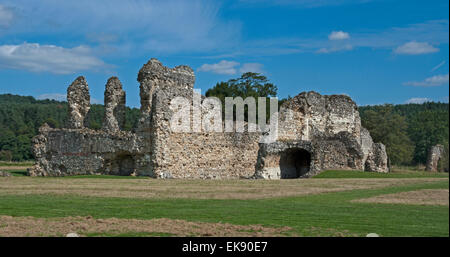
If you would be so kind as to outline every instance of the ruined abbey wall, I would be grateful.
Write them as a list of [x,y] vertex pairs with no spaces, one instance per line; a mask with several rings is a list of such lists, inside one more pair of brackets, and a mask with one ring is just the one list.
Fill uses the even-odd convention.
[[374,144],[369,132],[361,126],[361,122],[357,106],[347,95],[321,95],[315,92],[303,92],[283,104],[280,109],[278,141],[261,146],[255,175],[262,178],[307,177],[313,176],[323,170],[337,169],[342,170],[354,169],[381,172],[388,172],[389,168],[384,145]]
[[[139,70],[138,79],[140,85],[141,113],[138,127],[132,132],[122,131],[125,120],[125,94],[119,79],[115,77],[109,79],[105,87],[105,115],[102,129],[97,131],[85,128],[85,122],[90,109],[88,84],[83,77],[78,77],[68,88],[69,117],[66,128],[60,129],[51,128],[45,125],[40,128],[40,134],[33,139],[33,152],[37,161],[29,173],[35,176],[57,176],[95,174],[122,175],[139,175],[157,178],[200,178],[204,179],[243,178],[253,177],[270,179],[308,177],[326,169],[354,169],[381,172],[389,171],[388,160],[384,146],[373,142],[368,131],[362,128],[356,104],[347,96],[337,95],[323,96],[315,92],[302,93],[282,105],[279,115],[278,140],[270,142],[262,143],[263,132],[223,132],[224,122],[220,121],[219,131],[204,129],[211,126],[207,117],[210,110],[215,108],[214,103],[206,104],[205,97],[193,92],[195,78],[193,70],[189,66],[165,67],[157,59],[152,59]],[[180,97],[188,104],[174,108],[172,101]],[[195,118],[200,115],[200,122]]]
[[[241,134],[237,133],[207,132],[194,130],[193,112],[192,108],[188,109],[183,116],[188,118],[190,123],[186,132],[172,131],[170,124],[176,111],[170,108],[172,100],[177,97],[184,97],[192,107],[193,95],[193,87],[195,80],[193,71],[188,66],[179,66],[172,69],[163,66],[159,61],[152,59],[139,72],[138,79],[141,84],[141,95],[148,95],[144,92],[152,92],[146,100],[150,107],[141,108],[143,120],[139,131],[149,131],[151,140],[152,164],[154,176],[161,178],[228,178],[251,177],[254,173],[257,156],[259,135],[248,133]],[[202,118],[207,110],[200,109]]]

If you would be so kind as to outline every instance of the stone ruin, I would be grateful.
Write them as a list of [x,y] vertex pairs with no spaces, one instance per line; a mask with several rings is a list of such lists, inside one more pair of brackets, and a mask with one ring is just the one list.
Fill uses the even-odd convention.
[[429,149],[428,154],[426,166],[426,171],[435,172],[439,171],[439,163],[440,161],[443,157],[445,153],[444,146],[439,144],[433,146]]
[[389,165],[385,147],[382,143],[374,143],[368,130],[362,127],[357,106],[348,96],[340,95],[323,96],[315,92],[304,92],[281,105],[279,117],[278,139],[275,143],[260,144],[255,176],[267,179],[309,177],[317,174],[323,170],[346,170],[351,169],[378,172],[389,172]]
[[189,66],[165,67],[157,59],[152,59],[140,69],[137,79],[140,84],[140,94],[141,104],[139,125],[134,131],[123,131],[125,116],[125,93],[118,78],[113,77],[108,80],[105,91],[105,115],[102,130],[94,130],[84,127],[89,110],[90,100],[88,85],[84,77],[78,77],[68,88],[69,117],[66,128],[59,129],[51,128],[45,124],[39,129],[40,134],[33,139],[33,152],[36,162],[29,172],[30,176],[58,176],[95,174],[148,176],[155,178],[199,178],[204,179],[255,178],[274,179],[308,177],[327,169],[360,170],[379,172],[389,172],[389,164],[384,145],[373,142],[368,131],[362,127],[356,104],[348,96],[340,95],[323,96],[315,92],[301,93],[281,106],[279,116],[278,141],[270,143],[259,143],[263,133],[255,132],[173,132],[170,127],[170,122],[175,113],[170,107],[170,101],[176,97],[183,97],[192,102],[194,97],[193,90],[195,79],[193,70]]

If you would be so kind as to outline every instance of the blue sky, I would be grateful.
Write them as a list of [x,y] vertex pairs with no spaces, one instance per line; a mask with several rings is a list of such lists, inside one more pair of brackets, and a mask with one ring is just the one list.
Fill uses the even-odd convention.
[[152,57],[157,58],[170,67],[183,64],[191,66],[196,72],[196,87],[204,92],[218,82],[238,77],[245,71],[261,72],[279,87],[279,97],[293,96],[303,91],[315,90],[323,94],[348,94],[360,105],[391,103],[397,104],[430,101],[448,102],[449,90],[449,1],[361,0],[227,0],[221,1],[199,0],[132,1],[110,0],[85,0],[71,1],[49,0],[0,0],[0,92],[47,98],[63,99],[68,85],[79,75],[86,76],[94,103],[102,103],[105,83],[110,76],[119,76],[127,93],[127,104],[139,108],[139,85],[136,80],[138,69]]

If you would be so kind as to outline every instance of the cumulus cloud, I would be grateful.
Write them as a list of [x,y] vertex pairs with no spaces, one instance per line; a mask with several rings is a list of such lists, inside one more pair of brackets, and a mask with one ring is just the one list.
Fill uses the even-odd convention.
[[19,45],[0,45],[0,67],[11,69],[17,69],[26,70],[34,72],[49,72],[57,74],[68,74],[84,70],[97,70],[106,66],[103,61],[91,55],[89,47],[80,46],[72,48],[67,48],[51,45],[42,45],[34,43],[24,43]]
[[39,100],[45,100],[45,99],[61,101],[66,101],[67,99],[67,98],[66,94],[54,93],[46,93],[48,94],[44,94],[37,96],[38,101]]
[[330,6],[350,5],[353,4],[362,4],[373,1],[375,0],[239,0],[243,4],[251,5],[258,4],[259,7],[262,4],[268,5],[272,5],[291,6],[301,8],[316,8]]
[[197,70],[199,71],[208,72],[212,72],[218,74],[232,75],[237,73],[237,66],[239,66],[239,63],[234,61],[229,61],[223,60],[218,63],[214,64],[204,64]]
[[340,40],[349,39],[350,37],[349,33],[341,31],[334,31],[328,36],[329,40]]
[[14,6],[21,11],[21,15],[31,18],[18,21],[14,26],[14,30],[9,30],[11,34],[17,33],[24,34],[31,33],[68,35],[72,38],[84,39],[101,44],[112,44],[120,51],[116,50],[116,54],[136,54],[136,51],[149,52],[167,52],[200,51],[222,49],[226,46],[235,45],[240,36],[240,25],[238,21],[222,19],[220,15],[221,4],[215,1],[203,0],[166,0],[162,1],[154,0],[100,0],[96,1],[88,0],[67,1],[45,0],[36,1],[22,0],[1,0],[9,5]]
[[[46,99],[60,101],[67,101],[67,96],[66,94],[54,93],[45,93],[47,94],[42,94],[36,97],[39,100],[44,100]],[[103,104],[103,100],[91,97],[90,99],[90,103],[93,104]]]
[[427,78],[423,81],[413,81],[404,83],[404,85],[412,86],[429,87],[444,85],[449,83],[449,73],[442,75],[437,75]]
[[320,53],[322,53],[323,54],[336,52],[345,51],[349,51],[353,49],[353,46],[349,44],[344,44],[346,45],[337,46],[325,47],[320,49],[315,52]]
[[407,104],[421,104],[426,102],[430,102],[432,100],[428,98],[411,98],[404,102]]
[[439,51],[439,49],[434,47],[428,43],[425,42],[421,42],[411,41],[400,46],[395,49],[394,48],[394,53],[398,54],[411,55],[418,55],[423,54],[434,53]]
[[259,63],[244,63],[240,68],[240,73],[252,72],[255,73],[264,73],[263,69],[263,65]]
[[233,75],[238,73],[238,70],[241,74],[244,73],[249,72],[260,73],[264,73],[263,68],[263,64],[257,63],[245,63],[241,65],[240,62],[223,60],[219,62],[214,64],[203,64],[199,69],[198,67],[197,71],[204,72],[210,72],[218,74],[229,75]]
[[9,8],[1,4],[0,5],[0,27],[9,27],[14,19],[15,17],[14,13],[11,8]]

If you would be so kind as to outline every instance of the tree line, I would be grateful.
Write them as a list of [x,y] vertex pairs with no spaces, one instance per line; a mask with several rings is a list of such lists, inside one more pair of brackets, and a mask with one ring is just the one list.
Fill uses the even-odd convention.
[[[68,106],[67,102],[61,102],[53,100],[37,100],[30,96],[22,96],[7,94],[0,95],[0,96],[0,161],[19,161],[32,160],[33,156],[31,150],[31,141],[34,136],[38,134],[38,130],[41,125],[45,123],[54,128],[64,128],[68,117]],[[102,127],[104,112],[104,105],[92,104],[88,116],[88,127],[92,129],[99,129]],[[139,115],[139,109],[126,107],[126,121],[124,129],[129,130],[137,126]]]
[[[410,165],[425,164],[429,148],[434,145],[442,143],[448,150],[449,134],[449,103],[439,103],[429,102],[421,104],[381,105],[359,107],[362,125],[369,130],[375,142],[381,142],[386,145],[387,150],[391,163],[395,165]],[[4,94],[0,96],[0,161],[17,161],[32,160],[31,145],[31,139],[38,134],[38,129],[44,122],[55,128],[62,128],[66,122],[68,106],[66,102],[61,102],[53,100],[37,100],[30,96],[23,96]],[[206,92],[206,96],[216,96],[223,102],[226,97],[269,97],[277,95],[277,86],[272,83],[263,75],[249,72],[236,79],[218,83]],[[105,109],[103,105],[93,104],[88,115],[88,126],[93,129],[101,129]],[[139,109],[127,107],[125,130],[131,130],[137,126],[139,115]],[[290,98],[280,99],[280,105]]]
[[362,125],[370,131],[371,135],[375,142],[381,142],[386,145],[387,152],[392,163],[398,165],[410,165],[425,164],[427,159],[428,152],[431,147],[437,144],[441,144],[448,150],[449,136],[449,107],[448,103],[442,103],[428,102],[421,104],[409,104],[393,105],[387,104],[383,105],[359,107]]

